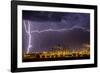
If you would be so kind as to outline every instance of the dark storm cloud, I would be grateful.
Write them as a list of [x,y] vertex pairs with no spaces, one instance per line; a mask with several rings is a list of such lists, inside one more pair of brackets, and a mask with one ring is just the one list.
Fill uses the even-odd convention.
[[[26,27],[28,31],[28,24],[29,26],[28,21],[29,21],[31,25],[30,24],[31,29],[30,31],[32,32],[31,35],[32,36],[31,43],[32,44],[31,51],[38,51],[49,50],[55,46],[58,46],[56,45],[60,44],[65,47],[70,46],[70,48],[75,49],[73,48],[78,48],[82,47],[82,44],[87,43],[89,44],[90,42],[90,14],[88,13],[76,13],[60,12],[54,12],[38,11],[23,11],[23,23],[24,21],[26,23]],[[28,38],[29,38],[26,32],[25,31],[24,23],[23,24],[22,28],[23,28],[22,32],[23,37],[22,41],[23,45],[21,46],[25,49],[23,50],[26,51],[28,44]]]
[[[89,29],[90,24],[89,26],[90,23],[90,15],[87,13],[71,13],[65,12],[67,13],[63,12],[64,13],[60,12],[53,12],[39,11],[23,11],[23,18],[24,20],[28,20],[33,21],[32,25],[33,27],[37,27],[37,31],[39,27],[40,30],[40,26],[42,30],[42,26],[43,27],[46,27],[44,28],[43,29],[47,28],[48,30],[48,27],[53,28],[53,27],[56,28],[65,28],[63,27],[68,28],[75,26],[76,25],[84,27]],[[40,24],[37,23],[40,22]]]
[[[23,19],[35,21],[56,21],[56,22],[61,20],[61,19],[63,15],[62,13],[52,12],[54,13],[49,12],[41,11],[43,12],[39,11],[23,11]],[[59,16],[58,17],[58,15],[59,15]]]

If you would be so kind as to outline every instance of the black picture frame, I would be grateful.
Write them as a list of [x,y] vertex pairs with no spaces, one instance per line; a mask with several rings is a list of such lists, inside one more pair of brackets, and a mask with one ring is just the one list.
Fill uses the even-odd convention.
[[[11,72],[19,72],[32,71],[36,71],[51,70],[66,69],[82,68],[97,67],[97,6],[95,5],[88,5],[74,4],[68,4],[54,3],[40,2],[26,1],[11,1]],[[18,25],[17,18],[17,13],[18,15],[17,10],[18,5],[34,6],[40,6],[51,7],[70,8],[75,8],[79,9],[77,8],[84,9],[90,9],[94,10],[94,32],[95,30],[94,37],[94,49],[95,47],[94,52],[94,63],[86,64],[72,65],[68,65],[54,66],[39,67],[29,67],[23,68],[25,67],[21,68],[18,68],[18,66],[17,59],[18,61],[17,54],[18,47],[17,46],[18,40],[17,38],[18,34],[17,30],[18,26],[17,23]]]

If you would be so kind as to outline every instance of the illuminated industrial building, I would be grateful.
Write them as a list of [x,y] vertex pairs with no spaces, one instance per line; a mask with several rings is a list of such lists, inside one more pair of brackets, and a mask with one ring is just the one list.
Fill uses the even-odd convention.
[[40,52],[34,53],[24,54],[23,57],[23,61],[26,60],[34,60],[32,61],[36,60],[40,60],[45,59],[43,60],[48,59],[58,59],[62,58],[65,59],[63,58],[67,59],[71,58],[69,59],[73,58],[77,59],[80,58],[84,58],[88,57],[89,59],[90,55],[90,48],[89,47],[85,47],[81,49],[73,50],[68,49],[70,48],[64,48],[57,46],[59,47],[54,47],[52,50]]

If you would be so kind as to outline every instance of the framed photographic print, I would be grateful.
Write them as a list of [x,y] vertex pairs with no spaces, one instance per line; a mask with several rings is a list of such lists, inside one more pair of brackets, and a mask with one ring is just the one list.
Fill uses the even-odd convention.
[[53,70],[62,69],[84,68],[91,67],[97,67],[97,6],[93,5],[89,5],[69,4],[51,3],[41,2],[21,1],[12,1],[11,4],[11,70],[12,72],[31,71]]

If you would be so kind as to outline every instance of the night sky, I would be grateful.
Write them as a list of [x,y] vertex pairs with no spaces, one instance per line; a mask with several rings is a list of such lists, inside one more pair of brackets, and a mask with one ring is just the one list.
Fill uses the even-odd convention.
[[63,12],[55,12],[39,11],[25,11],[25,9],[22,13],[22,22],[23,20],[22,27],[22,47],[24,52],[28,51],[27,50],[29,38],[28,34],[26,33],[24,23],[26,26],[26,30],[30,31],[29,30],[29,23],[30,25],[31,39],[31,43],[30,52],[39,52],[43,51],[50,50],[55,46],[59,45],[59,44],[64,47],[71,49],[81,48],[83,44],[89,44],[90,42],[90,14],[88,13],[79,13]]

